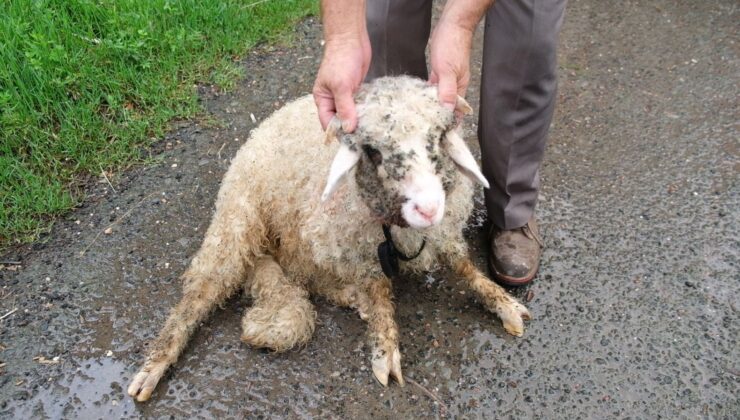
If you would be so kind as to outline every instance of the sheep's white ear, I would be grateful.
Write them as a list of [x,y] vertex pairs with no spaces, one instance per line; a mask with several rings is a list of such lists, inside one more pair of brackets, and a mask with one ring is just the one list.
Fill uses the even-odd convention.
[[341,128],[341,122],[337,116],[333,116],[328,125],[325,132],[325,144],[329,144],[332,142],[337,140],[338,134]]
[[350,147],[343,143],[340,143],[339,149],[333,160],[329,173],[326,185],[321,197],[321,201],[324,202],[330,197],[337,187],[340,181],[357,163],[361,155],[357,149],[351,151]]
[[489,183],[484,176],[479,168],[475,159],[464,141],[455,130],[449,130],[445,136],[445,139],[442,143],[443,148],[456,164],[463,174],[472,180],[478,182],[486,188],[490,187]]
[[469,104],[463,97],[458,95],[457,98],[456,106],[455,107],[455,111],[460,113],[463,115],[467,115],[473,112],[472,108]]

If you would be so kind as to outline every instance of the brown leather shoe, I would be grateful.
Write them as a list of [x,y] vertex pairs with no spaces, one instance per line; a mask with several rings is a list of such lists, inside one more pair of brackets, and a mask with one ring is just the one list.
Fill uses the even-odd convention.
[[491,234],[491,253],[489,259],[490,268],[493,275],[500,283],[511,286],[519,286],[529,283],[534,277],[538,269],[541,254],[542,242],[539,236],[539,228],[533,216],[528,223],[521,227],[509,230],[502,230],[494,225]]

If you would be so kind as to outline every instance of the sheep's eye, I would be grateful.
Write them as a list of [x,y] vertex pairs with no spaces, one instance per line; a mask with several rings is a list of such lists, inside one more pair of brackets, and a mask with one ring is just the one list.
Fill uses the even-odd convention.
[[373,165],[377,166],[381,164],[383,159],[382,154],[376,149],[372,147],[367,145],[363,145],[362,148],[365,153],[373,164]]

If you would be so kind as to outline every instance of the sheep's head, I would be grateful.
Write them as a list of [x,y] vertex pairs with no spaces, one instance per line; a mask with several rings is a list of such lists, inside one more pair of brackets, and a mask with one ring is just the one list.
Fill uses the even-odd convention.
[[[418,79],[408,77],[381,78],[362,87],[356,97],[359,125],[353,134],[343,133],[335,119],[327,130],[327,141],[340,141],[340,148],[333,161],[322,200],[329,198],[343,177],[355,167],[355,181],[364,202],[384,222],[421,229],[438,223],[443,219],[446,196],[458,182],[459,172],[487,187],[488,183],[463,140],[457,132],[454,111],[442,107],[437,98],[437,89]],[[460,97],[456,110],[463,113],[471,112],[470,106]]]

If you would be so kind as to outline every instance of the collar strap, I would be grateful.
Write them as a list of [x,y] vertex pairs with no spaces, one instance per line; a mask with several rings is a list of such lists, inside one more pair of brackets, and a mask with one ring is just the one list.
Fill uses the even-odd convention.
[[384,223],[382,226],[384,236],[386,240],[390,245],[393,249],[398,257],[403,261],[410,261],[418,257],[421,253],[425,247],[426,243],[426,238],[424,238],[420,248],[414,255],[409,257],[397,248],[392,238],[390,225]]

